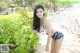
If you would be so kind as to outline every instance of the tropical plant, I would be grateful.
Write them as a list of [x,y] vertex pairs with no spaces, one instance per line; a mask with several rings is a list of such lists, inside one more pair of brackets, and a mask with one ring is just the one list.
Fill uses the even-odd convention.
[[35,34],[32,30],[32,19],[26,19],[24,18],[25,16],[19,13],[12,13],[14,14],[6,15],[0,15],[0,44],[8,44],[10,48],[9,53],[36,53],[37,48],[36,48],[38,44],[38,38],[37,34]]

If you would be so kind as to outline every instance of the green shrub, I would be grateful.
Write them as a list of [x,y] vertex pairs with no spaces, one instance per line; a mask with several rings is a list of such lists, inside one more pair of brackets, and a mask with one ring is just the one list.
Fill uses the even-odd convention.
[[32,19],[27,19],[23,18],[23,16],[21,14],[17,13],[12,13],[14,14],[6,15],[0,15],[0,44],[9,44],[10,49],[9,53],[36,53],[36,48],[38,44],[38,36],[33,32],[32,32],[31,28],[32,30]]

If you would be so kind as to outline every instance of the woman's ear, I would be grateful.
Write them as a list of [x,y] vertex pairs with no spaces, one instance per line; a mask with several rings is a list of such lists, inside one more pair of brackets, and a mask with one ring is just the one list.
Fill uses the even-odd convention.
[[45,12],[43,10],[43,15],[45,15]]
[[45,16],[45,13],[42,14]]

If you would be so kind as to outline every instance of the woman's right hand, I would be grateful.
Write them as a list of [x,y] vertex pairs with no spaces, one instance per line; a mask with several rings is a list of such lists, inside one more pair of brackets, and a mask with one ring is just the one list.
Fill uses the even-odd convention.
[[35,30],[33,30],[34,33],[39,33]]
[[49,51],[49,46],[46,45],[46,51]]
[[35,34],[36,33],[39,37],[39,32],[38,32],[35,30],[33,30]]

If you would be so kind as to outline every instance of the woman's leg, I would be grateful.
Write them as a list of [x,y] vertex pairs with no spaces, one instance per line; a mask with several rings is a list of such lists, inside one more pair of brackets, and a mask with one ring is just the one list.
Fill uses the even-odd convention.
[[[56,40],[52,39],[51,49],[51,53],[58,53],[62,43],[63,39],[64,38],[61,38]],[[54,43],[54,41],[55,41],[55,42]]]

